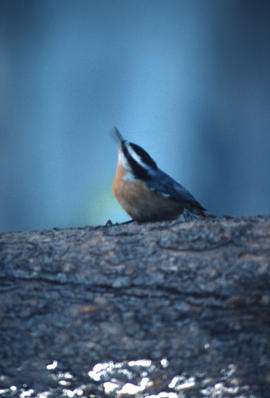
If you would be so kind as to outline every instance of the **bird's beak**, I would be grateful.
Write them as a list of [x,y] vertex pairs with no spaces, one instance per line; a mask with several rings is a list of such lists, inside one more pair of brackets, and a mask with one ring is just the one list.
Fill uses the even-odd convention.
[[114,134],[117,139],[120,143],[121,144],[123,144],[125,140],[123,138],[121,134],[117,128],[115,126],[114,129]]

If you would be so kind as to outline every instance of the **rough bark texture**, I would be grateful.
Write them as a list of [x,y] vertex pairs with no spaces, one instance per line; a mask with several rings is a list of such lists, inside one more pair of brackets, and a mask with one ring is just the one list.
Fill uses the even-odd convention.
[[[162,391],[172,397],[270,397],[270,217],[260,217],[201,219],[189,222],[169,222],[104,226],[34,232],[9,233],[0,235],[0,393],[8,398],[31,388],[34,397],[39,391],[47,391],[53,396],[83,396],[87,397],[126,396],[132,384],[137,397],[156,396]],[[148,359],[143,362],[131,362],[139,359]]]

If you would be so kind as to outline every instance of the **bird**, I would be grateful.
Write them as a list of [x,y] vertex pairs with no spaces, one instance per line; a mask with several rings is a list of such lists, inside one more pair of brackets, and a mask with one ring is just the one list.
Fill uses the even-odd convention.
[[116,198],[121,206],[134,221],[141,222],[159,221],[172,220],[178,218],[185,209],[196,214],[204,215],[205,209],[193,196],[189,191],[160,169],[157,164],[149,154],[140,146],[134,143],[129,142],[124,139],[117,128],[115,126],[114,131],[119,143],[118,161],[115,178],[113,182],[113,191]]

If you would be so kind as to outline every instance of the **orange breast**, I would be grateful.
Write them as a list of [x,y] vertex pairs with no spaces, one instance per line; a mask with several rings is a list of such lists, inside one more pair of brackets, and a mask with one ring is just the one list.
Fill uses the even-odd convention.
[[161,195],[149,190],[144,182],[138,181],[130,181],[124,180],[126,173],[125,169],[119,165],[113,184],[113,191],[116,198],[125,211],[130,215],[132,219],[139,221],[148,221],[167,220],[176,218],[183,212],[183,208],[179,202],[173,199],[164,197]]

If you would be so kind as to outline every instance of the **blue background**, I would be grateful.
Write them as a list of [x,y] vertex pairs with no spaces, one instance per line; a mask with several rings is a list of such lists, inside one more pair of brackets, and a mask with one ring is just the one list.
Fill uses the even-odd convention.
[[160,167],[184,185],[211,213],[235,215],[270,214],[270,2],[241,0],[67,0],[63,1],[47,0],[9,1],[0,0],[0,231],[30,230],[57,227],[104,224],[109,218],[114,222],[128,220],[127,216],[114,199],[111,188],[117,161],[117,144],[112,138],[112,128],[115,124],[126,138],[144,147],[158,163]]

